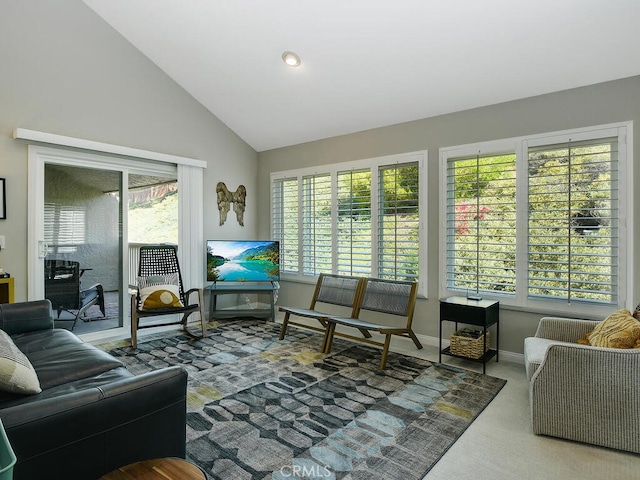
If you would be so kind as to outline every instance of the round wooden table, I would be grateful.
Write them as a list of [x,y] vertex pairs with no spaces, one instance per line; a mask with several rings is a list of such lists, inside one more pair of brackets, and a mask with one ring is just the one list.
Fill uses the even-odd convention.
[[200,468],[180,458],[160,458],[138,462],[122,467],[102,477],[98,480],[204,480],[207,478]]

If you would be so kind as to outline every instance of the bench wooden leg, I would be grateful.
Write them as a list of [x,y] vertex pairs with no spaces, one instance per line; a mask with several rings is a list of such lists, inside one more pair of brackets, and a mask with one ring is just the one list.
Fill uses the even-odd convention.
[[418,339],[414,332],[411,330],[410,330],[407,332],[409,336],[413,341],[418,350],[423,348],[423,347],[421,343]]
[[289,321],[290,316],[290,312],[286,312],[285,315],[282,326],[280,331],[279,340],[283,340],[285,336]]
[[332,346],[333,339],[336,326],[336,324],[332,322],[328,322],[328,325],[326,326],[325,333],[322,346],[322,354],[326,354],[330,353]]
[[383,371],[386,367],[387,356],[388,354],[391,338],[391,334],[386,334],[384,345],[382,352],[382,355],[379,369]]
[[367,330],[363,329],[359,329],[359,330],[365,338],[370,338],[372,337],[371,333]]

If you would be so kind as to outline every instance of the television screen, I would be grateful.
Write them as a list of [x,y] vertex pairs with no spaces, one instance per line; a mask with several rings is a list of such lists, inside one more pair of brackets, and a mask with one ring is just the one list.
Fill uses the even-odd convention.
[[250,282],[279,281],[279,241],[245,241],[207,240],[207,281]]

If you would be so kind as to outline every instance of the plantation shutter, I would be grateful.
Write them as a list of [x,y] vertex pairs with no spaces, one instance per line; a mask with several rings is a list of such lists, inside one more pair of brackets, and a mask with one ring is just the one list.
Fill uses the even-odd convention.
[[332,272],[332,228],[331,205],[331,174],[323,174],[303,177],[302,206],[302,247],[303,275],[315,275]]
[[298,230],[299,220],[298,215],[299,211],[298,206],[298,182],[297,178],[290,178],[288,179],[279,179],[274,181],[272,193],[272,233],[273,239],[280,241],[280,268],[283,273],[298,273],[299,267],[299,251]]
[[404,280],[418,279],[419,271],[419,168],[418,163],[409,163],[400,165],[380,167],[378,171],[378,262],[378,276],[382,278]]
[[528,149],[529,184],[528,189],[528,223],[529,233],[528,256],[528,295],[535,298],[592,301],[617,304],[618,253],[618,143],[615,137],[542,146]]
[[371,210],[371,169],[366,170],[338,172],[337,177],[338,214],[337,223],[337,274],[369,276],[371,273],[372,237]]
[[44,234],[45,242],[48,244],[52,254],[73,253],[77,252],[77,247],[86,243],[86,214],[85,207],[80,205],[59,205],[45,202],[44,209]]
[[516,287],[516,167],[515,154],[487,155],[449,159],[447,163],[446,266],[446,279],[448,288],[472,292],[500,292],[514,295]]

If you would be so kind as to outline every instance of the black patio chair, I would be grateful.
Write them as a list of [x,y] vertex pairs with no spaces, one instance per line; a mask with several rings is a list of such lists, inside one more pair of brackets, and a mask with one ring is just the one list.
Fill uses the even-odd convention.
[[[165,297],[170,298],[171,294],[166,291],[159,290],[160,294],[150,297],[159,299],[151,309],[141,297],[141,288],[137,288],[135,292],[131,297],[131,348],[137,348],[137,329],[148,328],[170,325],[182,324],[186,333],[195,338],[206,337],[206,319],[204,310],[203,293],[202,288],[193,288],[185,291],[183,285],[177,254],[177,247],[170,245],[161,245],[146,245],[140,247],[138,271],[139,284],[141,282],[161,285],[171,279],[175,279],[177,288],[176,296],[181,306],[176,306],[176,302],[163,304],[162,299]],[[193,312],[199,312],[201,323],[201,335],[191,333],[187,328],[188,318]],[[140,319],[159,316],[165,316],[179,314],[181,320],[161,323],[141,323]],[[190,298],[193,293],[197,294],[197,303],[190,303]]]
[[83,320],[87,321],[86,311],[93,305],[98,305],[103,317],[105,316],[105,303],[103,285],[97,283],[87,288],[81,288],[81,278],[84,271],[76,261],[55,259],[45,259],[45,298],[51,300],[52,308],[57,312],[58,320],[63,310],[74,315],[73,323],[70,330],[74,329],[78,319],[83,315]]

